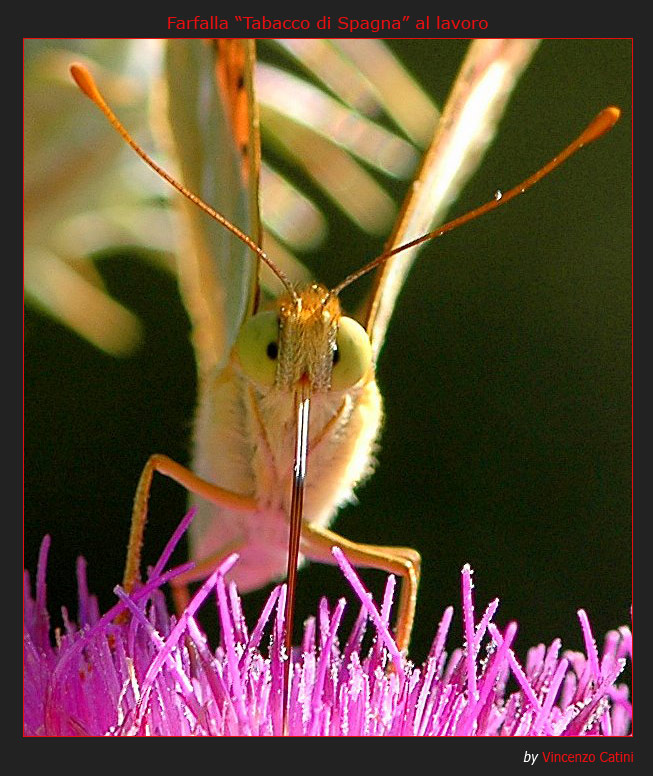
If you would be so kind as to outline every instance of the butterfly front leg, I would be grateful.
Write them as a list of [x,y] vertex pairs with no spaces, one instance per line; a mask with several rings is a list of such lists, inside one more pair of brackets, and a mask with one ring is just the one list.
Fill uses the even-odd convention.
[[373,568],[400,576],[402,580],[395,634],[396,643],[401,652],[407,650],[414,621],[421,564],[421,555],[413,548],[380,546],[355,543],[327,529],[307,523],[302,526],[302,539],[301,552],[309,559],[320,562],[334,564],[334,559],[331,551],[334,546],[342,550],[350,562],[355,566]]
[[[141,474],[134,499],[126,563],[122,587],[129,593],[140,579],[140,564],[144,533],[147,520],[148,502],[154,473],[157,472],[172,479],[192,493],[220,506],[245,513],[254,513],[257,509],[257,503],[254,498],[241,495],[217,486],[198,476],[188,469],[167,456],[160,454],[154,454],[148,460]],[[176,606],[181,606],[186,599],[185,586],[190,582],[205,578],[226,556],[240,549],[242,543],[236,542],[212,556],[204,558],[192,569],[176,578],[172,583]]]

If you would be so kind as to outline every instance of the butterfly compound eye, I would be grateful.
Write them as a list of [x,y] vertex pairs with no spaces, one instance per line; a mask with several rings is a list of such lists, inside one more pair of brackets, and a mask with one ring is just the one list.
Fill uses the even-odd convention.
[[351,387],[364,377],[370,369],[372,358],[372,352],[369,338],[364,328],[354,320],[343,316],[340,320],[336,341],[331,382],[331,390],[344,390]]
[[275,381],[277,365],[279,325],[277,314],[273,311],[267,311],[256,314],[245,322],[240,331],[235,344],[235,353],[244,372],[253,381],[266,386],[272,386]]

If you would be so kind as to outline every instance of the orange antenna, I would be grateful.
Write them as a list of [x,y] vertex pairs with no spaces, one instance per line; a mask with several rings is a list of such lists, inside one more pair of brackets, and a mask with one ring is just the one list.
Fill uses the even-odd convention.
[[612,128],[620,116],[620,110],[615,107],[608,107],[599,113],[578,137],[560,153],[538,171],[521,183],[504,193],[497,191],[494,199],[475,209],[446,223],[434,230],[380,255],[358,270],[352,273],[334,288],[330,293],[337,295],[346,287],[397,254],[432,239],[437,238],[499,207],[530,188],[583,147],[598,139]]
[[88,69],[81,64],[75,63],[70,66],[70,73],[81,90],[105,115],[116,131],[149,166],[179,192],[212,218],[223,226],[248,247],[270,268],[294,297],[295,293],[291,282],[284,272],[276,266],[263,250],[248,236],[221,214],[208,205],[196,195],[175,179],[161,167],[135,142],[104,99]]

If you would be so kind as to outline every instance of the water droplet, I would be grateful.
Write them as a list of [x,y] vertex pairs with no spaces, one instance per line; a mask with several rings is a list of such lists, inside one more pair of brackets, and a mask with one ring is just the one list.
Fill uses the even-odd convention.
[[499,189],[497,189],[494,194],[494,198],[496,201],[500,201],[502,199],[503,195],[501,190]]

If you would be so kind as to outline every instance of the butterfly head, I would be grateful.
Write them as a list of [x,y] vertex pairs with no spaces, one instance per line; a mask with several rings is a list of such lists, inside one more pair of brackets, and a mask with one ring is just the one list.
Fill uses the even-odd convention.
[[236,356],[245,374],[258,385],[283,390],[292,390],[302,381],[307,383],[311,393],[348,390],[369,376],[372,368],[372,353],[368,335],[360,324],[342,314],[338,297],[320,284],[314,283],[282,294],[276,302],[275,309],[258,313],[246,321],[241,330],[235,345]]

